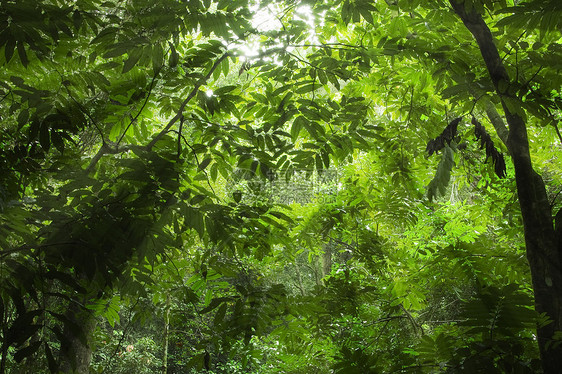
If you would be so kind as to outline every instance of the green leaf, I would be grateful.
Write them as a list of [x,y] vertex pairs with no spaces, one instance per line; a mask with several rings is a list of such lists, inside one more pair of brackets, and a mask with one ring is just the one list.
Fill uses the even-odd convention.
[[330,160],[328,152],[324,149],[321,150],[321,155],[324,165],[324,166],[326,169],[330,167]]
[[200,210],[190,206],[186,206],[183,210],[185,222],[187,226],[195,230],[198,234],[200,239],[203,237],[205,230],[204,217]]
[[374,21],[371,13],[371,9],[370,8],[365,6],[362,4],[358,4],[357,8],[362,17],[369,23],[374,25]]
[[292,218],[281,212],[277,211],[270,211],[269,214],[277,218],[282,219],[288,222],[288,223],[292,223],[294,222]]
[[450,98],[459,94],[460,93],[468,93],[469,87],[465,84],[461,84],[453,86],[447,88],[442,91],[442,94],[443,98]]
[[39,139],[41,147],[47,152],[49,151],[51,143],[50,134],[50,130],[47,124],[43,123],[40,128]]
[[17,49],[20,60],[22,64],[26,69],[29,63],[29,62],[24,46],[23,42],[19,41],[17,44]]
[[171,43],[169,43],[170,49],[169,66],[172,68],[176,67],[179,61],[179,55],[176,50],[173,44]]
[[302,116],[298,116],[300,117],[296,117],[292,124],[290,133],[293,141],[296,141],[298,138],[301,130],[306,122],[306,119]]
[[102,56],[105,58],[112,58],[121,56],[127,53],[127,52],[134,46],[129,43],[118,43],[108,48],[108,51]]
[[38,349],[41,345],[43,341],[37,341],[30,344],[30,345],[19,350],[14,354],[14,357],[15,361],[19,363],[24,359],[33,355]]
[[444,145],[442,157],[438,165],[437,170],[435,176],[430,183],[427,190],[427,195],[430,201],[433,201],[433,198],[437,197],[439,192],[440,195],[444,195],[450,180],[451,171],[454,164],[454,154],[452,149],[448,145]]
[[9,62],[13,56],[16,45],[16,41],[14,38],[10,37],[7,41],[6,45],[5,46],[5,56],[7,64]]
[[63,139],[61,135],[57,132],[53,130],[52,130],[50,134],[52,143],[57,150],[62,153],[64,152],[65,144]]
[[206,157],[198,166],[198,170],[201,171],[205,169],[210,163],[212,160],[212,158],[210,157]]
[[208,313],[216,308],[220,305],[228,301],[232,301],[230,297],[218,297],[220,298],[215,298],[211,300],[210,304],[205,308],[199,311],[201,312],[198,313],[203,314]]
[[115,123],[111,128],[109,136],[109,139],[112,141],[117,141],[120,136],[121,132],[121,124],[119,123]]
[[351,20],[352,14],[352,10],[351,5],[349,0],[344,0],[343,6],[342,7],[341,18],[343,23],[346,24]]
[[234,191],[232,195],[235,202],[238,203],[241,201],[242,197],[242,192],[239,190],[235,191]]
[[43,312],[39,310],[33,310],[21,314],[13,321],[4,338],[5,340],[5,344],[18,346],[22,344],[34,335],[42,326],[33,323],[35,317],[41,314]]
[[49,371],[52,373],[57,373],[58,371],[58,366],[55,360],[50,347],[46,342],[45,344],[45,354],[47,359],[48,367]]
[[301,94],[311,92],[320,88],[321,87],[317,84],[315,83],[311,83],[298,87],[295,91],[296,93]]
[[216,313],[214,318],[213,323],[216,326],[220,326],[223,324],[225,317],[227,309],[227,305],[226,303],[222,303],[219,307]]
[[130,52],[128,57],[123,66],[122,74],[124,74],[131,70],[138,62],[141,57],[143,52],[143,48],[135,48]]
[[163,66],[164,62],[164,52],[161,44],[159,43],[158,43],[153,46],[152,51],[152,55],[151,55],[154,72],[158,71]]
[[119,29],[116,27],[112,26],[104,29],[100,32],[98,34],[95,38],[91,40],[90,44],[94,44],[99,43],[107,39],[109,41],[113,41],[115,38]]
[[20,112],[17,119],[19,129],[20,128],[22,127],[28,122],[29,118],[29,111],[30,110],[26,109],[21,111]]

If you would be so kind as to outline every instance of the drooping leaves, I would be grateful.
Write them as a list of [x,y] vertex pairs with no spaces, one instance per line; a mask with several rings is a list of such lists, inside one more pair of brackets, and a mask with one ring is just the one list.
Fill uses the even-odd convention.
[[434,177],[429,184],[427,190],[427,196],[430,201],[433,201],[434,198],[440,195],[444,195],[447,187],[449,183],[452,169],[454,165],[454,153],[451,147],[445,144],[443,151],[441,159],[437,167],[436,173]]
[[430,157],[434,153],[442,149],[447,145],[450,145],[451,141],[454,139],[457,134],[457,129],[460,122],[462,118],[460,117],[451,121],[441,134],[435,138],[430,140],[427,145],[426,150]]
[[478,120],[474,117],[472,117],[472,124],[474,125],[474,129],[475,135],[477,140],[480,140],[480,144],[481,148],[486,150],[486,162],[490,156],[494,167],[494,171],[496,175],[500,178],[505,178],[507,174],[506,171],[506,166],[503,154],[497,150],[490,136],[485,129]]

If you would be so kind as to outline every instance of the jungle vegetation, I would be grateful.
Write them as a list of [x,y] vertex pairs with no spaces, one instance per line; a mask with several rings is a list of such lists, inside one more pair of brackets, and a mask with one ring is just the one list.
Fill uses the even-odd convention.
[[562,366],[562,136],[558,125],[562,115],[562,1],[551,0],[1,0],[0,15],[0,374],[33,373],[319,373],[559,373]]

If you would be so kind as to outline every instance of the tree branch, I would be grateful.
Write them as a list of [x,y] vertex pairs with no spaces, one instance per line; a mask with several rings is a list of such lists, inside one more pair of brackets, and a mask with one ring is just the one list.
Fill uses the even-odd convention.
[[160,67],[155,73],[151,81],[147,95],[143,103],[143,104],[137,113],[134,118],[132,118],[130,122],[117,142],[117,146],[119,145],[130,127],[138,118],[146,106],[147,104],[153,89],[155,81],[159,74],[162,69],[162,67]]
[[503,119],[492,102],[489,100],[487,100],[485,105],[485,111],[496,132],[498,136],[507,147],[508,139],[509,131]]
[[116,154],[126,152],[132,149],[134,146],[130,145],[126,145],[120,146],[117,144],[112,148],[108,143],[104,142],[94,157],[93,157],[85,171],[86,174],[89,174],[93,169],[99,160],[106,154]]
[[[229,56],[230,52],[225,52],[222,56],[217,59],[212,66],[207,74],[197,82],[188,96],[181,104],[176,114],[168,123],[163,130],[156,135],[145,147],[139,146],[137,147],[150,151],[154,146],[171,128],[183,115],[183,111],[189,102],[197,93],[202,85],[204,85],[223,60]],[[89,174],[102,157],[106,154],[113,154],[122,153],[128,151],[134,147],[133,145],[126,145],[120,146],[119,143],[122,140],[124,133],[114,147],[112,147],[104,142],[85,170],[86,174]],[[150,95],[150,91],[141,109],[133,119],[127,128],[137,119],[147,102]],[[151,84],[151,90],[157,75],[156,73]]]
[[208,73],[196,83],[194,87],[188,96],[181,104],[178,110],[176,115],[172,118],[161,132],[156,135],[150,143],[145,147],[150,151],[154,146],[171,128],[183,115],[183,111],[192,98],[195,97],[201,86],[205,84],[222,61],[230,55],[230,52],[225,52],[221,57],[217,59],[210,69]]

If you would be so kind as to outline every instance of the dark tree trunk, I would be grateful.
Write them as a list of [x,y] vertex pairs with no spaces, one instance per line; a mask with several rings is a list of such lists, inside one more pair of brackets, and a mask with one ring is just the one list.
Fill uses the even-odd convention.
[[[2,337],[6,337],[8,331],[7,316],[8,311],[7,305],[1,304],[0,323],[1,328],[2,332]],[[0,343],[0,351],[1,349],[0,358],[0,374],[4,374],[6,370],[6,363],[8,350],[8,346],[5,340]],[[2,302],[2,299],[0,299],[0,302]]]
[[88,374],[92,355],[91,341],[91,336],[95,326],[95,318],[91,313],[82,309],[77,302],[71,301],[69,308],[65,316],[68,320],[64,327],[63,333],[64,339],[61,343],[61,349],[60,354],[61,364],[60,369],[63,373],[84,374]]
[[562,346],[549,345],[556,331],[561,331],[562,313],[562,274],[560,268],[560,261],[551,210],[547,197],[544,181],[533,169],[531,161],[525,121],[522,116],[514,111],[512,106],[507,105],[510,100],[517,100],[506,91],[499,88],[509,86],[510,79],[495,44],[490,30],[479,13],[474,10],[467,12],[463,3],[458,3],[454,0],[449,0],[452,7],[476,40],[492,81],[501,100],[509,130],[507,145],[514,164],[518,197],[523,219],[527,258],[530,266],[536,309],[539,313],[546,313],[553,322],[537,330],[537,335],[543,369],[546,374],[559,374],[562,367]]

